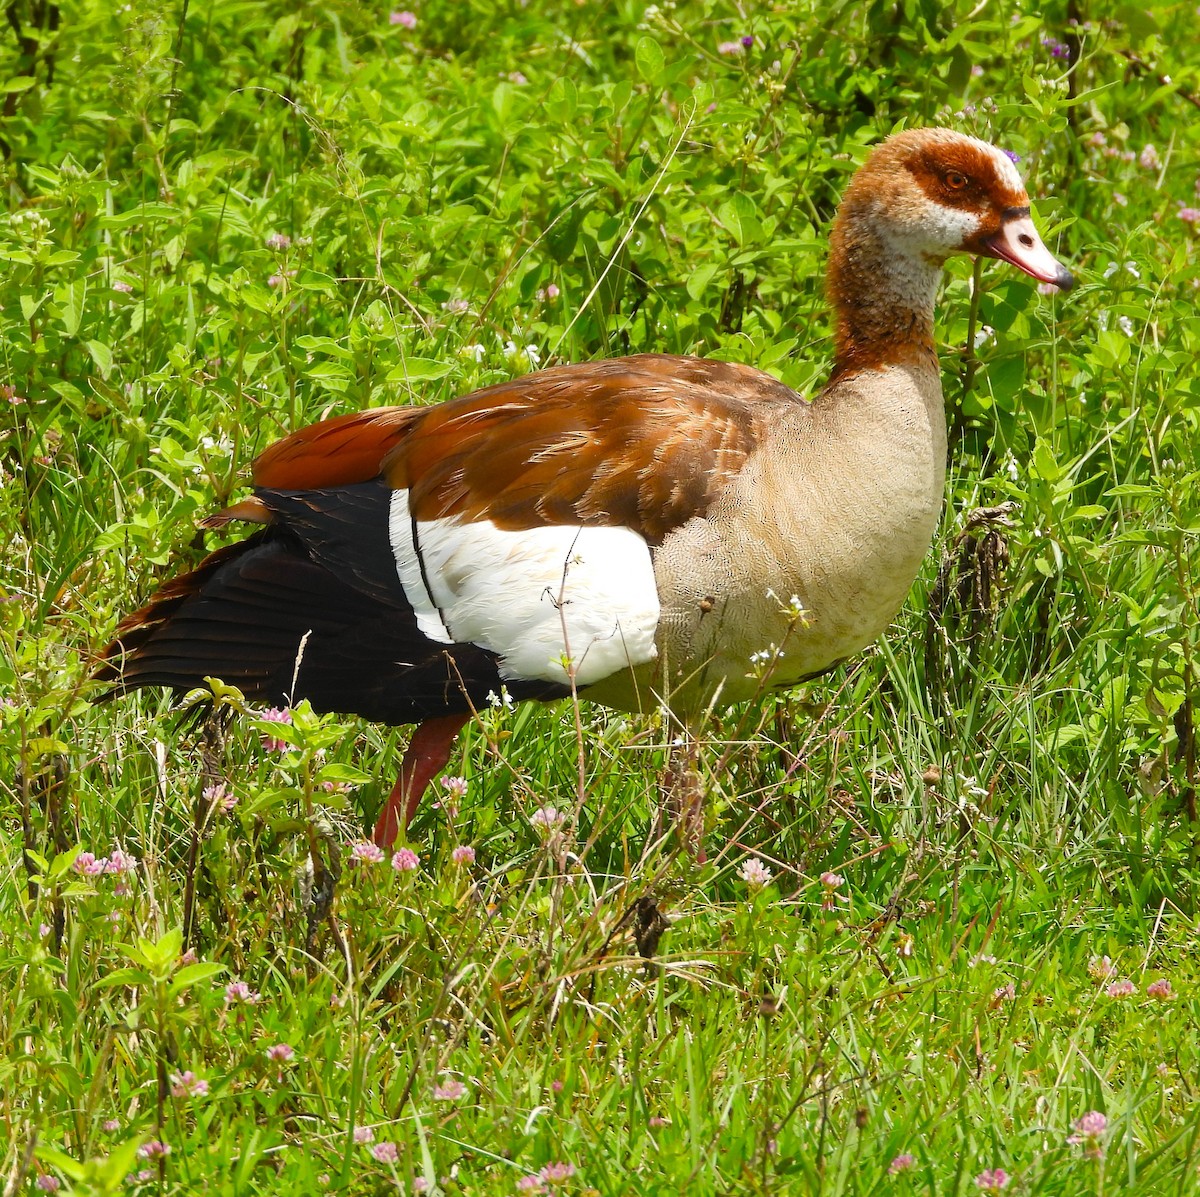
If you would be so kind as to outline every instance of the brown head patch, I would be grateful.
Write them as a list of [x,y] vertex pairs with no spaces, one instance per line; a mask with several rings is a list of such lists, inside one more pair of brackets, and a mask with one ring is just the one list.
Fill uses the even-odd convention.
[[1014,170],[1008,170],[995,151],[971,140],[961,139],[945,142],[939,138],[923,143],[906,165],[928,199],[948,207],[966,209],[982,213],[1028,206],[1028,197]]

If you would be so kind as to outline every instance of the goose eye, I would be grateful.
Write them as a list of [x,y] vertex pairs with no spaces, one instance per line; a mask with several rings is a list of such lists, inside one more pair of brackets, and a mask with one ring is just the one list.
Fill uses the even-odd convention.
[[960,190],[967,186],[968,181],[965,175],[957,171],[948,171],[944,177],[945,185],[952,190]]

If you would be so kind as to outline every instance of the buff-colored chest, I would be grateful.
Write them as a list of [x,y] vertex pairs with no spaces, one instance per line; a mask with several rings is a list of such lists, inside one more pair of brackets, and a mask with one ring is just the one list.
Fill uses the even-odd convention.
[[931,541],[941,510],[946,454],[944,410],[937,370],[930,367],[893,367],[864,374],[827,393],[815,406],[781,408],[768,441],[705,518],[692,520],[665,540],[653,559],[661,607],[655,666],[632,680],[613,678],[601,700],[624,706],[646,705],[650,691],[679,709],[702,707],[717,696],[726,703],[818,673],[876,640],[901,607]]

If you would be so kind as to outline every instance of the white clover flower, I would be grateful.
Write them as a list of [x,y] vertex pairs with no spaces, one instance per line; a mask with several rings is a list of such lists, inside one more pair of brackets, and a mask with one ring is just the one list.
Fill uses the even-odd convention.
[[758,859],[751,857],[744,861],[738,871],[738,876],[751,890],[760,890],[770,883],[772,879],[772,871]]

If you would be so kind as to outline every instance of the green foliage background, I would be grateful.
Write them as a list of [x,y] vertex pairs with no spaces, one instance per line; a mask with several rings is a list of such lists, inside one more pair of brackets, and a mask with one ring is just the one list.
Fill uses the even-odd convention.
[[[1015,1192],[1170,1192],[1197,1190],[1196,743],[1200,409],[1197,404],[1200,94],[1192,7],[1000,4],[420,3],[411,29],[380,6],[216,1],[173,6],[13,0],[3,46],[0,344],[0,866],[2,1169],[11,1193],[50,1175],[77,1192],[415,1191],[501,1193],[554,1160],[574,1163],[573,1192],[976,1193],[975,1174],[1002,1165]],[[656,833],[657,781],[674,729],[585,710],[582,785],[571,710],[489,712],[455,764],[471,785],[455,826],[433,809],[413,829],[421,876],[346,865],[329,927],[309,919],[305,860],[338,861],[383,797],[403,734],[298,715],[290,753],[264,754],[253,718],[235,718],[221,762],[153,696],[95,709],[88,665],[120,615],[205,551],[195,521],[235,492],[254,453],[303,421],[372,404],[437,401],[549,362],[656,349],[747,361],[811,392],[831,362],[820,275],[836,198],[870,146],[896,127],[925,123],[965,129],[1020,154],[1042,233],[1081,281],[1070,297],[1046,297],[1004,265],[952,262],[938,315],[954,462],[941,551],[965,530],[968,510],[1012,501],[995,622],[970,611],[984,531],[967,529],[941,589],[935,552],[897,629],[859,663],[800,694],[713,721],[703,753],[711,863],[700,869]],[[107,854],[116,844],[141,859],[130,895],[70,870],[78,846]],[[678,916],[644,971],[626,933],[639,897]],[[1107,1158],[1087,1159],[1065,1139],[1087,1109],[1108,1113]],[[195,832],[196,802],[218,771],[239,802]],[[566,837],[545,842],[528,817],[546,803],[571,812]],[[1087,964],[1106,955],[1139,992],[1112,999]],[[755,896],[734,871],[751,850],[776,874]],[[190,1068],[210,1082],[204,1099],[172,1097],[170,1077]],[[256,1007],[225,1006],[223,985],[240,977],[264,996]],[[376,1162],[354,1127],[397,1145],[396,1164]],[[468,841],[479,851],[470,886],[448,852]],[[846,877],[832,912],[817,878],[829,869]],[[172,1145],[162,1167],[134,1157],[151,1138]],[[1176,997],[1157,1004],[1144,988],[1164,976]],[[457,1101],[432,1096],[450,1076],[467,1085]],[[283,1041],[297,1056],[280,1068],[264,1052]],[[180,962],[185,919],[197,963]]]

